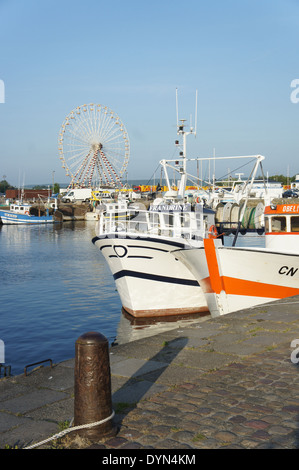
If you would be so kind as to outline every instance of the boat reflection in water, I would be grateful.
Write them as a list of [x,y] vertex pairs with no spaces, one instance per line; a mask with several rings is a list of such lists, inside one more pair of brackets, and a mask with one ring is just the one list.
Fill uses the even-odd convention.
[[187,315],[188,314],[156,317],[146,317],[142,318],[138,317],[134,317],[127,312],[122,307],[120,321],[118,326],[117,335],[113,345],[122,344],[138,340],[183,327],[192,327],[211,318],[209,312],[205,312]]

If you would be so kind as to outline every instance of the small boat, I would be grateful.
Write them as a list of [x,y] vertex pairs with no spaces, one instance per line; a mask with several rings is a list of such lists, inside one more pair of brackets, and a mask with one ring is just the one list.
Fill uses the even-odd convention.
[[54,205],[53,211],[54,211],[52,215],[49,214],[49,208],[46,209],[46,215],[38,215],[34,214],[39,211],[31,205],[33,204],[25,203],[16,203],[10,204],[9,209],[0,209],[0,222],[3,224],[17,224],[22,225],[41,224],[52,223],[56,222],[54,214],[55,213],[56,203]]
[[267,205],[264,212],[265,226],[265,248],[243,247],[230,247],[224,246],[216,239],[205,239],[202,247],[173,251],[173,256],[184,264],[195,276],[205,294],[211,315],[215,317],[283,298],[299,295],[299,204],[286,204],[282,203]]

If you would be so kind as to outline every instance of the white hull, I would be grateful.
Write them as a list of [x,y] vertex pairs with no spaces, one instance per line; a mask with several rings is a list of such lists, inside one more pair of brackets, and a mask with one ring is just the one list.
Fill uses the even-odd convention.
[[106,237],[95,237],[92,242],[100,249],[106,260],[113,275],[123,308],[134,317],[141,317],[189,314],[208,311],[206,298],[193,274],[170,254],[170,251],[185,247],[181,242],[170,239],[155,237],[132,237],[128,235],[117,238],[118,234],[112,234]]
[[214,240],[204,240],[204,248],[184,250],[173,253],[176,258],[183,262],[188,269],[193,273],[205,293],[211,316],[217,316],[240,310],[283,298],[299,295],[299,254],[288,252],[278,252],[264,248],[244,248],[217,246]]

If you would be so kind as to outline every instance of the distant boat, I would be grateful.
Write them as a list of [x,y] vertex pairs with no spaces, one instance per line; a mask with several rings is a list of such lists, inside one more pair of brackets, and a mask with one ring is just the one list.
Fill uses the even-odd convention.
[[42,216],[38,215],[34,215],[32,205],[28,203],[14,203],[9,205],[9,209],[0,209],[0,222],[3,224],[13,224],[26,225],[52,223],[58,222],[55,218],[55,207],[53,215],[49,215],[49,209],[47,209],[46,214]]

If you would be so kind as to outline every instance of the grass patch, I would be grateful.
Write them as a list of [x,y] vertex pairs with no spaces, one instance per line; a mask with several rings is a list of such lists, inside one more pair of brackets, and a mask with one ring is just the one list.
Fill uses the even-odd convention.
[[206,436],[202,435],[204,434],[198,433],[197,433],[192,440],[194,442],[201,441],[206,439]]

